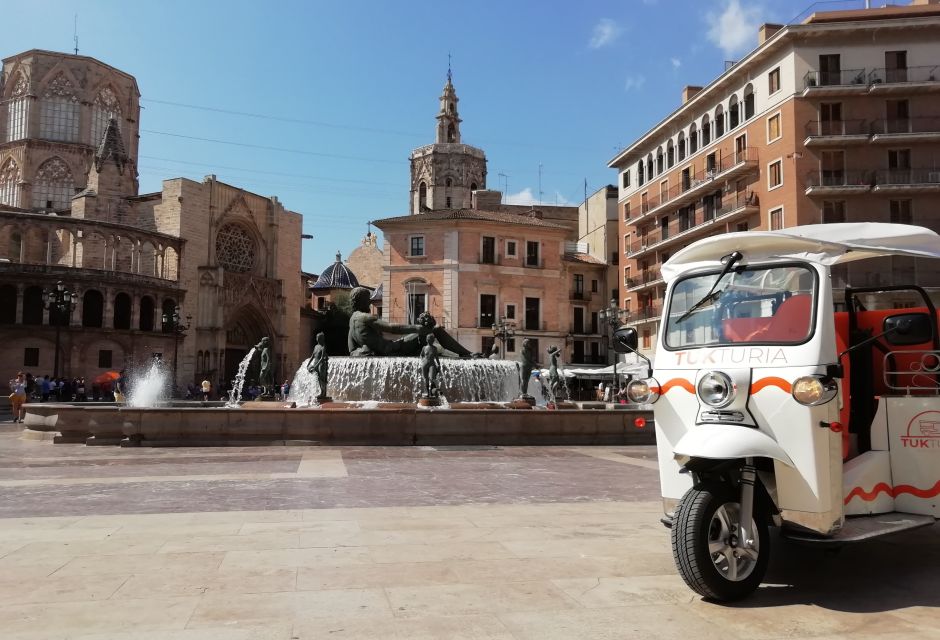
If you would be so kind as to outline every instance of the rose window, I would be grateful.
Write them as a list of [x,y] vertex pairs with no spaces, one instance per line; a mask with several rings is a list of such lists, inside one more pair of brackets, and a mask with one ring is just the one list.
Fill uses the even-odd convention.
[[229,224],[224,226],[218,231],[216,243],[216,255],[218,264],[228,271],[241,272],[251,271],[255,263],[256,249],[254,241],[245,229],[237,225]]

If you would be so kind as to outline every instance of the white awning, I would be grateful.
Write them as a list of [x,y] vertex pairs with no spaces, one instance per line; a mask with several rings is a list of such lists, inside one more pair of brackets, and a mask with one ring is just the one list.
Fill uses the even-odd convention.
[[744,256],[743,264],[756,261],[776,259],[799,259],[826,265],[833,265],[856,260],[886,256],[904,256],[926,258],[940,258],[940,235],[924,227],[884,223],[835,223],[800,226],[778,231],[751,231],[727,233],[702,239],[679,251],[662,265],[661,272],[667,282],[684,272],[694,269],[718,266],[722,257],[739,250]]

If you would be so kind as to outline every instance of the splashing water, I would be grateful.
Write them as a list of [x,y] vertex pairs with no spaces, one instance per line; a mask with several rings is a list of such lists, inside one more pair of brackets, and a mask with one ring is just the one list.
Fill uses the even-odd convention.
[[242,391],[244,384],[247,370],[256,351],[253,346],[239,364],[232,390],[231,390],[229,399],[225,406],[228,408],[237,408],[241,400]]
[[[417,402],[423,389],[420,359],[403,357],[330,357],[328,394],[339,401]],[[518,395],[518,366],[514,361],[481,359],[463,360],[442,358],[441,388],[451,402],[508,401]],[[307,361],[303,361],[295,374],[288,399],[299,406],[315,406],[319,388],[317,377],[307,371]]]
[[166,401],[169,396],[170,374],[163,362],[159,360],[153,360],[148,368],[132,372],[128,385],[128,394],[126,400],[127,406],[138,408],[156,407],[160,402]]

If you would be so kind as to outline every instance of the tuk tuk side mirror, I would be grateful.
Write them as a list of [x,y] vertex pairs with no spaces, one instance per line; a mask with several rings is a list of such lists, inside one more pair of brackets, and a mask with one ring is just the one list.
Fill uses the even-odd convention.
[[899,346],[921,344],[931,342],[933,338],[932,324],[929,315],[925,313],[907,313],[888,316],[883,323],[883,328],[886,342],[892,345]]
[[632,327],[621,327],[615,331],[614,336],[615,337],[614,344],[615,351],[619,353],[633,353],[646,362],[647,366],[647,378],[652,377],[652,365],[650,360],[644,355],[638,351],[638,335],[636,329]]

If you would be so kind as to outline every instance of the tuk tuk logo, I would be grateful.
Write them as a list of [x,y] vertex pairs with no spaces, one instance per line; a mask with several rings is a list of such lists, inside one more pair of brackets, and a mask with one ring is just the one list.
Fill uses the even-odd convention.
[[735,347],[730,348],[719,348],[706,351],[702,350],[676,351],[677,365],[727,365],[731,364],[740,365],[787,365],[788,361],[784,349],[767,347]]
[[940,448],[940,411],[927,411],[915,415],[909,422],[906,435],[901,436],[902,447],[923,449],[930,448]]

